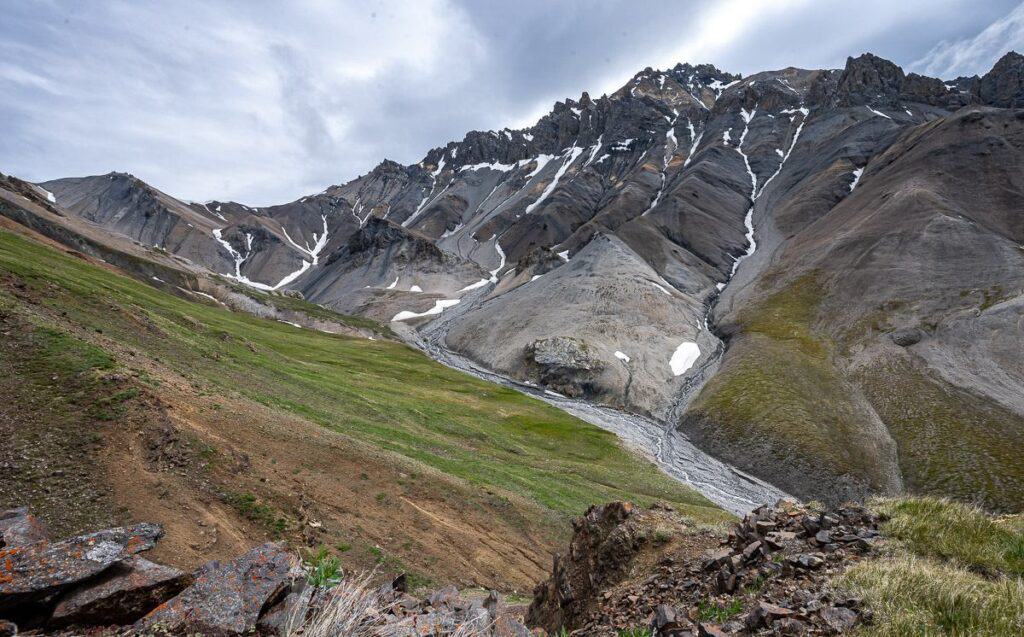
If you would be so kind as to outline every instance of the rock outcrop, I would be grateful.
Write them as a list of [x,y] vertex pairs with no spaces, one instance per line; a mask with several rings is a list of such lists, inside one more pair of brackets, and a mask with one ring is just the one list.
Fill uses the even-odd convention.
[[11,546],[0,549],[0,617],[21,618],[26,617],[33,619],[59,594],[87,581],[137,553],[150,549],[163,532],[160,526],[143,523],[132,527],[114,528],[55,542],[44,540],[21,546]]
[[173,634],[239,635],[253,632],[263,610],[286,590],[291,583],[302,576],[296,558],[280,545],[269,543],[257,547],[228,563],[211,562],[200,568],[195,575],[195,582],[176,596],[156,608],[137,623],[134,628],[142,633],[163,631]]
[[0,550],[0,636],[18,634],[18,628],[63,635],[97,632],[131,635],[289,635],[300,629],[320,634],[352,634],[349,630],[380,637],[462,636],[485,637],[529,637],[530,633],[522,622],[522,607],[507,604],[496,592],[468,598],[452,585],[415,597],[408,593],[405,575],[377,589],[370,584],[370,577],[349,574],[348,579],[320,586],[307,582],[307,571],[292,552],[279,543],[265,543],[232,560],[209,562],[190,574],[146,560],[134,554],[151,548],[160,535],[160,527],[148,524],[105,530],[53,543],[40,534],[43,529],[24,507],[0,514],[5,541],[27,538],[26,529],[36,533],[29,544],[8,544]]
[[641,509],[622,502],[592,508],[574,523],[574,535],[566,555],[556,558],[551,578],[538,585],[527,616],[528,623],[554,633],[564,628],[572,635],[613,636],[626,629],[649,628],[653,636],[694,637],[699,635],[814,634],[842,634],[871,619],[871,613],[862,609],[859,600],[830,589],[829,579],[873,551],[879,538],[878,517],[861,507],[845,507],[833,510],[813,510],[783,500],[774,507],[760,507],[734,526],[724,538],[714,532],[691,528],[684,519],[663,508]]

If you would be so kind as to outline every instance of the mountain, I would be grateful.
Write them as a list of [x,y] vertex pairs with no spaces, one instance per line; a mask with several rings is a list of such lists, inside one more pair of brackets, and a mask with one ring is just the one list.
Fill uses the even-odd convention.
[[471,132],[407,166],[386,160],[365,176],[288,204],[257,209],[234,203],[186,204],[122,174],[42,183],[59,209],[243,283],[266,289],[296,291],[313,303],[390,322],[395,331],[431,351],[465,357],[469,367],[636,415],[662,430],[647,451],[666,466],[668,454],[691,441],[716,457],[797,496],[831,503],[905,491],[961,497],[1001,511],[1024,506],[1024,474],[1017,459],[1024,448],[1024,372],[1020,338],[1024,231],[1020,207],[1024,56],[1010,52],[982,77],[943,80],[914,74],[870,53],[848,60],[844,69],[766,71],[745,78],[704,65],[643,70],[612,95],[564,100],[529,129]]
[[[56,539],[143,519],[162,526],[167,535],[153,558],[189,572],[210,560],[230,558],[262,541],[287,541],[293,553],[324,549],[345,557],[346,568],[399,570],[421,584],[430,579],[511,591],[534,585],[569,532],[568,520],[594,502],[624,497],[649,503],[665,501],[710,524],[732,517],[693,490],[671,479],[610,434],[541,402],[447,368],[400,342],[388,328],[365,318],[341,315],[281,292],[266,292],[215,276],[183,259],[102,230],[52,204],[38,187],[0,175],[0,437],[0,511],[26,505],[47,524]],[[0,617],[10,600],[6,583],[0,594]],[[8,522],[0,514],[0,534]]]

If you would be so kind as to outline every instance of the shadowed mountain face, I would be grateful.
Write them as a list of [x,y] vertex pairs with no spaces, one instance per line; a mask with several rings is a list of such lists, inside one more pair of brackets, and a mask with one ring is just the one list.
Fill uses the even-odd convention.
[[1009,52],[986,76],[945,80],[920,76],[870,54],[849,59],[844,70],[783,69],[741,78],[706,65],[642,71],[612,95],[560,102],[532,128],[468,133],[407,167],[387,160],[366,175],[289,204],[257,209],[234,203],[185,204],[123,173],[42,183],[61,209],[247,284],[299,291],[316,303],[385,320],[506,376],[665,421],[714,454],[798,496],[832,501],[907,490],[975,499],[994,509],[1019,509],[1024,503],[1024,474],[1017,459],[1024,448],[1024,265],[1023,156],[1024,56]]

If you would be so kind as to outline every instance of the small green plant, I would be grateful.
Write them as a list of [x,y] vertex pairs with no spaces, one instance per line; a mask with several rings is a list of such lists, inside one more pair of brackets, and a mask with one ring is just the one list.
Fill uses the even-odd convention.
[[99,420],[106,421],[112,421],[125,414],[127,410],[125,403],[137,397],[140,393],[137,388],[131,388],[117,392],[105,398],[99,400],[92,406],[91,411],[92,415]]
[[384,561],[385,557],[383,549],[377,546],[369,546],[369,551],[375,558],[378,564]]
[[653,633],[648,629],[644,628],[635,627],[633,628],[619,630],[617,634],[620,637],[653,637]]
[[718,623],[724,622],[739,614],[742,610],[742,602],[737,599],[733,599],[728,604],[723,605],[703,599],[698,605],[699,617],[700,621],[712,621]]
[[307,557],[307,582],[313,586],[329,588],[338,585],[342,578],[341,560],[329,552],[327,547],[322,546],[314,553],[310,553]]
[[352,549],[352,545],[348,543],[343,542],[336,544],[335,548],[338,552],[343,553],[350,551]]
[[767,578],[763,575],[757,575],[751,582],[744,587],[744,591],[750,594],[757,594],[764,588],[767,582]]
[[652,541],[656,544],[660,545],[668,542],[672,539],[673,535],[671,530],[663,527],[659,527],[653,530]]
[[226,495],[226,501],[241,514],[248,519],[263,524],[275,535],[280,535],[287,529],[287,523],[284,518],[276,514],[272,508],[258,501],[255,495],[248,493],[242,494],[230,494]]

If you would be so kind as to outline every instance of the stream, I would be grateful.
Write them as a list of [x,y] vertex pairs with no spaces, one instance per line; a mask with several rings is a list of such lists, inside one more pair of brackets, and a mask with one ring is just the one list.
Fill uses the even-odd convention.
[[572,399],[530,384],[512,379],[492,371],[449,349],[443,345],[448,323],[462,311],[466,311],[472,303],[464,303],[449,310],[417,331],[409,325],[398,330],[405,340],[442,364],[484,380],[515,390],[543,401],[595,426],[615,434],[629,447],[652,461],[669,476],[692,487],[714,503],[733,514],[742,515],[763,504],[772,504],[780,498],[790,496],[777,488],[703,452],[669,422],[663,422],[578,399]]

